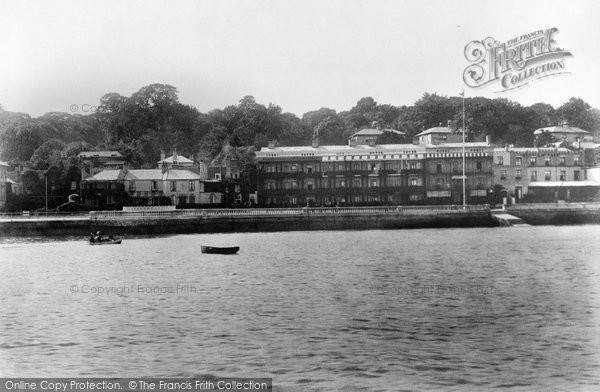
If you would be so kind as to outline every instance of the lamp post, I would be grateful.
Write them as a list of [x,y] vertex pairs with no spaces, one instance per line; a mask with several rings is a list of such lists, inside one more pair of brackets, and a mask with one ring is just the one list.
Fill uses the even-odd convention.
[[45,178],[45,210],[47,213],[48,209],[48,173],[46,172],[44,176]]

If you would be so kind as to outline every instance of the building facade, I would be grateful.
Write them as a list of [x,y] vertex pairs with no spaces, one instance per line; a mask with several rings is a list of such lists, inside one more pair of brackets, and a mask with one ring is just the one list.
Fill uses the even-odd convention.
[[[462,143],[448,143],[424,144],[417,145],[408,144],[360,145],[338,146],[266,147],[257,153],[258,171],[258,204],[262,206],[335,205],[364,205],[383,204],[406,205],[433,204],[462,204]],[[466,143],[465,148],[467,203],[489,203],[489,192],[492,188],[492,148],[486,143]]]
[[571,186],[581,186],[587,179],[587,169],[584,151],[565,148],[522,148],[507,147],[503,148],[495,148],[493,152],[494,158],[494,182],[508,198],[514,197],[516,201],[523,199],[531,198],[530,187],[544,187],[555,186],[560,187],[564,190]]

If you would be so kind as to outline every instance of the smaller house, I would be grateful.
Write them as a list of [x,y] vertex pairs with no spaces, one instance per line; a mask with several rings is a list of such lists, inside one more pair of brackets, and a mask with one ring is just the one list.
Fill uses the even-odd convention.
[[122,154],[118,151],[82,151],[77,157],[81,160],[80,168],[84,177],[88,176],[92,176],[97,173],[104,170],[120,170],[124,168],[126,163]]
[[351,135],[348,139],[348,145],[373,145],[377,143],[377,138],[386,132],[390,132],[403,137],[406,135],[405,133],[394,129],[384,129],[377,127],[379,128],[373,128],[363,129]]
[[540,128],[534,131],[534,137],[536,141],[536,146],[541,135],[547,132],[553,136],[557,142],[565,142],[577,148],[589,147],[593,148],[593,138],[591,133],[580,128],[571,126],[566,122],[559,124],[561,125]]
[[440,125],[441,126],[430,128],[416,135],[418,139],[418,144],[432,145],[436,145],[446,143],[462,143],[462,134],[457,134],[448,126],[444,127]]

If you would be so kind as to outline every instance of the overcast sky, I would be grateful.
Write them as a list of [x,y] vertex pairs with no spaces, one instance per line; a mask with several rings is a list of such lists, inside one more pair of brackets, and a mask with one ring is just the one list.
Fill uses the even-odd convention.
[[[455,96],[465,88],[467,96],[503,97],[528,105],[538,102],[547,102],[557,107],[573,96],[581,97],[593,106],[600,108],[599,1],[506,1],[393,0],[389,1],[330,0],[132,1],[23,1],[1,0],[0,5],[0,103],[6,110],[24,112],[36,116],[52,111],[71,112],[70,105],[97,105],[102,94],[113,92],[128,96],[147,84],[166,83],[178,87],[180,102],[197,107],[201,112],[236,104],[244,95],[253,95],[260,104],[274,103],[299,116],[310,110],[327,107],[341,111],[350,109],[362,97],[371,96],[379,103],[410,106],[426,92]],[[498,93],[499,85],[476,89],[466,87],[462,78],[463,71],[469,64],[464,56],[464,47],[469,42],[490,36],[501,42],[538,30],[553,27],[560,28],[555,38],[559,46],[572,52],[574,57],[564,59],[569,74],[544,79],[517,91]]]

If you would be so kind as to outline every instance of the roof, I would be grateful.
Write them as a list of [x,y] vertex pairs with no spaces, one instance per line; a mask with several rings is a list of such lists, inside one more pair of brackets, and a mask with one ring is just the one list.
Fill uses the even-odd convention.
[[111,181],[134,180],[145,180],[149,181],[166,180],[200,180],[202,179],[200,175],[192,171],[185,169],[170,169],[163,171],[160,169],[133,169],[128,171],[116,170],[104,170],[91,177],[87,178],[86,181]]
[[562,125],[560,126],[556,126],[540,128],[534,131],[534,135],[538,135],[544,132],[548,132],[552,134],[555,133],[578,134],[583,134],[587,135],[591,133],[580,128],[567,125]]
[[[184,156],[178,154],[176,162],[179,163],[194,163],[193,161],[189,159]],[[174,163],[173,156],[171,156],[163,160],[158,161],[159,164],[164,163]]]
[[78,154],[79,159],[80,158],[91,158],[95,157],[104,158],[108,158],[113,157],[122,158],[123,156],[120,152],[116,151],[83,151]]
[[363,129],[351,135],[348,139],[352,138],[356,136],[379,136],[383,134],[385,132],[389,132],[394,133],[400,135],[405,135],[405,133],[404,132],[388,128],[386,129],[380,129],[366,128],[368,129]]
[[100,172],[99,172],[92,176],[86,179],[86,181],[116,181],[121,180],[125,177],[124,176],[123,172],[120,170],[104,170]]
[[134,169],[128,171],[124,179],[131,180],[196,180],[200,180],[201,176],[198,174],[189,170],[183,169],[169,169],[164,171],[164,172],[160,169]]
[[430,134],[450,134],[454,133],[454,131],[448,127],[432,127],[416,135],[417,136],[422,136]]
[[0,166],[2,166],[9,167],[9,166],[6,162],[0,161]]
[[534,187],[590,187],[588,186],[600,187],[600,183],[593,181],[588,180],[584,181],[554,181],[534,182],[530,182],[528,186],[529,188]]

